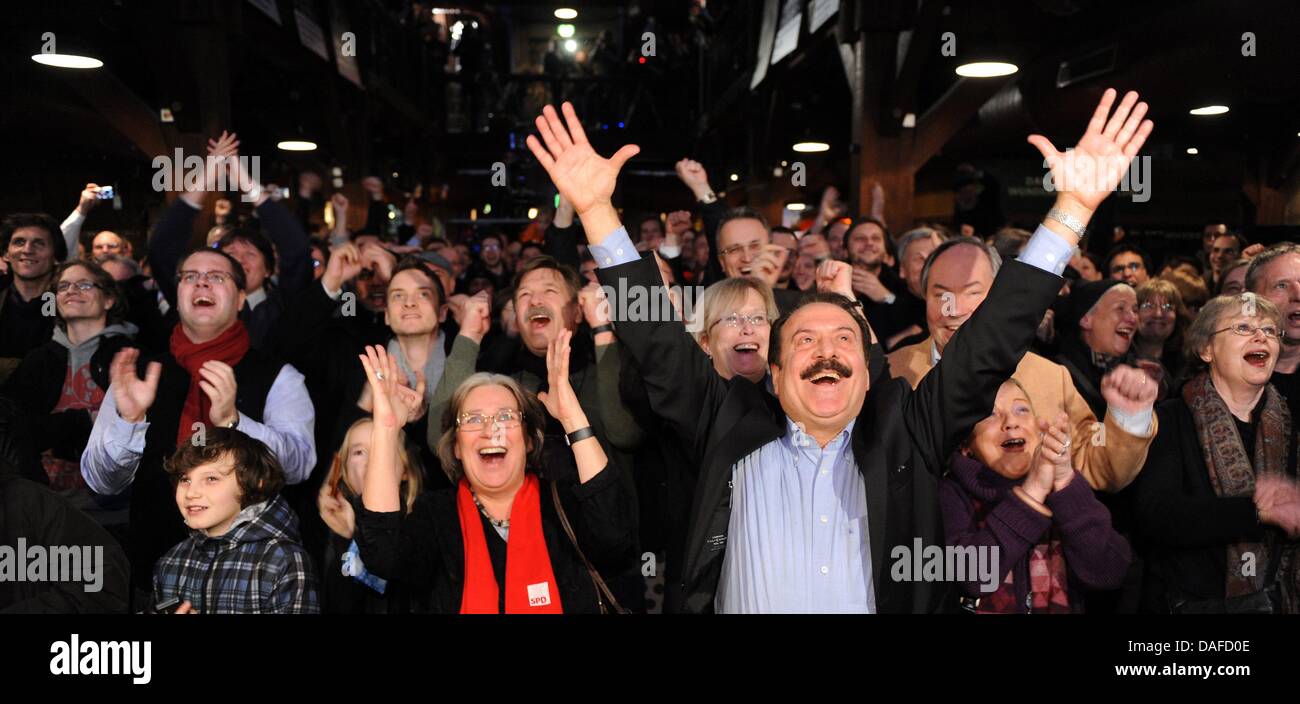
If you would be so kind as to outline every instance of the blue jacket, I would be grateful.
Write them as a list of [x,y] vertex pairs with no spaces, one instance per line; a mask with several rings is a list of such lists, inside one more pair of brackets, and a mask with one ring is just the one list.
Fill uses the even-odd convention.
[[196,530],[160,558],[154,572],[154,606],[176,600],[189,601],[198,613],[319,613],[319,606],[316,574],[300,541],[297,517],[282,496],[277,496],[269,501],[246,507],[240,514],[231,530],[221,537],[210,538]]

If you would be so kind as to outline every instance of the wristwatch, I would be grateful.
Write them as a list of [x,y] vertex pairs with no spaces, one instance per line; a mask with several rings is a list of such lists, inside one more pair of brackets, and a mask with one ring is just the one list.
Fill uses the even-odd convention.
[[227,429],[231,429],[232,430],[237,429],[238,423],[239,425],[240,415],[237,413],[233,421],[227,425],[223,426]]
[[570,446],[589,437],[594,437],[596,434],[591,426],[586,426],[565,435],[566,443]]
[[590,328],[593,336],[606,332],[612,333],[616,330],[610,322]]
[[710,190],[705,196],[699,199],[699,202],[706,204],[710,204],[714,203],[719,199],[714,191]]

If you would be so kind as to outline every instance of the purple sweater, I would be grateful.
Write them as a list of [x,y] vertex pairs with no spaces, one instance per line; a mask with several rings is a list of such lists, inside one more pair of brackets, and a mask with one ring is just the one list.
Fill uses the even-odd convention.
[[[1095,497],[1087,482],[1078,473],[1065,489],[1048,495],[1044,503],[1053,513],[1052,517],[1044,516],[1011,492],[1021,481],[1003,477],[974,459],[955,454],[948,473],[941,482],[939,495],[947,543],[956,546],[986,546],[1000,548],[999,586],[1012,571],[1015,602],[1022,614],[1029,590],[1029,557],[1033,547],[1054,525],[1060,536],[1070,583],[1070,603],[1077,611],[1080,604],[1078,589],[1104,590],[1117,588],[1122,584],[1131,559],[1131,552],[1127,541],[1113,529],[1109,512]],[[983,596],[977,579],[960,584],[963,594],[972,597]],[[985,527],[978,527],[974,500],[992,507],[985,513]]]

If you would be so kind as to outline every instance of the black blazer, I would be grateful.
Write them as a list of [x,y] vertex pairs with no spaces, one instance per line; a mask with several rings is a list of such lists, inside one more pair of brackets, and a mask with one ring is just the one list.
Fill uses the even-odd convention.
[[[1219,497],[1214,491],[1191,410],[1180,396],[1161,403],[1156,408],[1159,430],[1154,438],[1145,465],[1126,493],[1133,494],[1136,536],[1146,550],[1146,568],[1140,609],[1146,612],[1169,612],[1172,599],[1223,599],[1225,595],[1228,544],[1242,541],[1261,542],[1272,529],[1259,524],[1253,496]],[[1285,466],[1293,473],[1294,447]],[[1256,566],[1262,575],[1268,566],[1261,564]]]
[[[900,582],[889,579],[891,547],[902,544],[911,549],[918,536],[927,545],[944,545],[938,505],[938,479],[947,466],[947,459],[992,406],[999,386],[1010,377],[1033,338],[1038,324],[1059,289],[1061,278],[1021,262],[1006,263],[986,301],[952,340],[943,359],[914,391],[901,379],[875,381],[853,430],[854,460],[864,476],[877,608],[882,613],[929,612],[954,603],[950,585]],[[778,400],[759,386],[739,377],[724,381],[679,321],[616,322],[618,337],[641,368],[654,411],[676,428],[699,476],[691,508],[681,586],[686,595],[685,611],[711,613],[722,567],[730,515],[730,484],[733,464],[786,432],[787,422]],[[597,271],[601,282],[619,291],[655,286],[659,279],[653,260],[645,259]],[[626,289],[617,284],[626,277]]]
[[[397,512],[375,512],[361,508],[354,537],[366,570],[382,578],[400,580],[416,599],[428,593],[431,613],[459,613],[464,585],[464,549],[455,487],[421,494],[406,517]],[[604,471],[583,485],[574,478],[559,481],[559,494],[566,513],[585,555],[604,577],[635,558],[636,542],[635,497],[626,489],[616,464],[612,462]],[[542,530],[564,613],[598,613],[597,591],[586,569],[564,531],[554,508],[549,479],[539,478]]]

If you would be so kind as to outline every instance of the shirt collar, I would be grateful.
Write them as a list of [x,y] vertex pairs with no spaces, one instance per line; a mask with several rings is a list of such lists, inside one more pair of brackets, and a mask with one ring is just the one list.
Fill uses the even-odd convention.
[[261,303],[267,299],[267,294],[264,286],[251,293],[247,294],[246,298],[246,302],[250,310],[254,309]]
[[[806,450],[822,450],[811,436],[805,433],[801,424],[795,422],[787,416],[787,432],[782,441],[795,451]],[[840,433],[836,435],[826,447],[825,450],[834,450],[848,445],[847,441],[851,436],[857,418],[853,418]]]
[[937,366],[942,356],[933,337],[930,339],[930,354],[931,366]]

